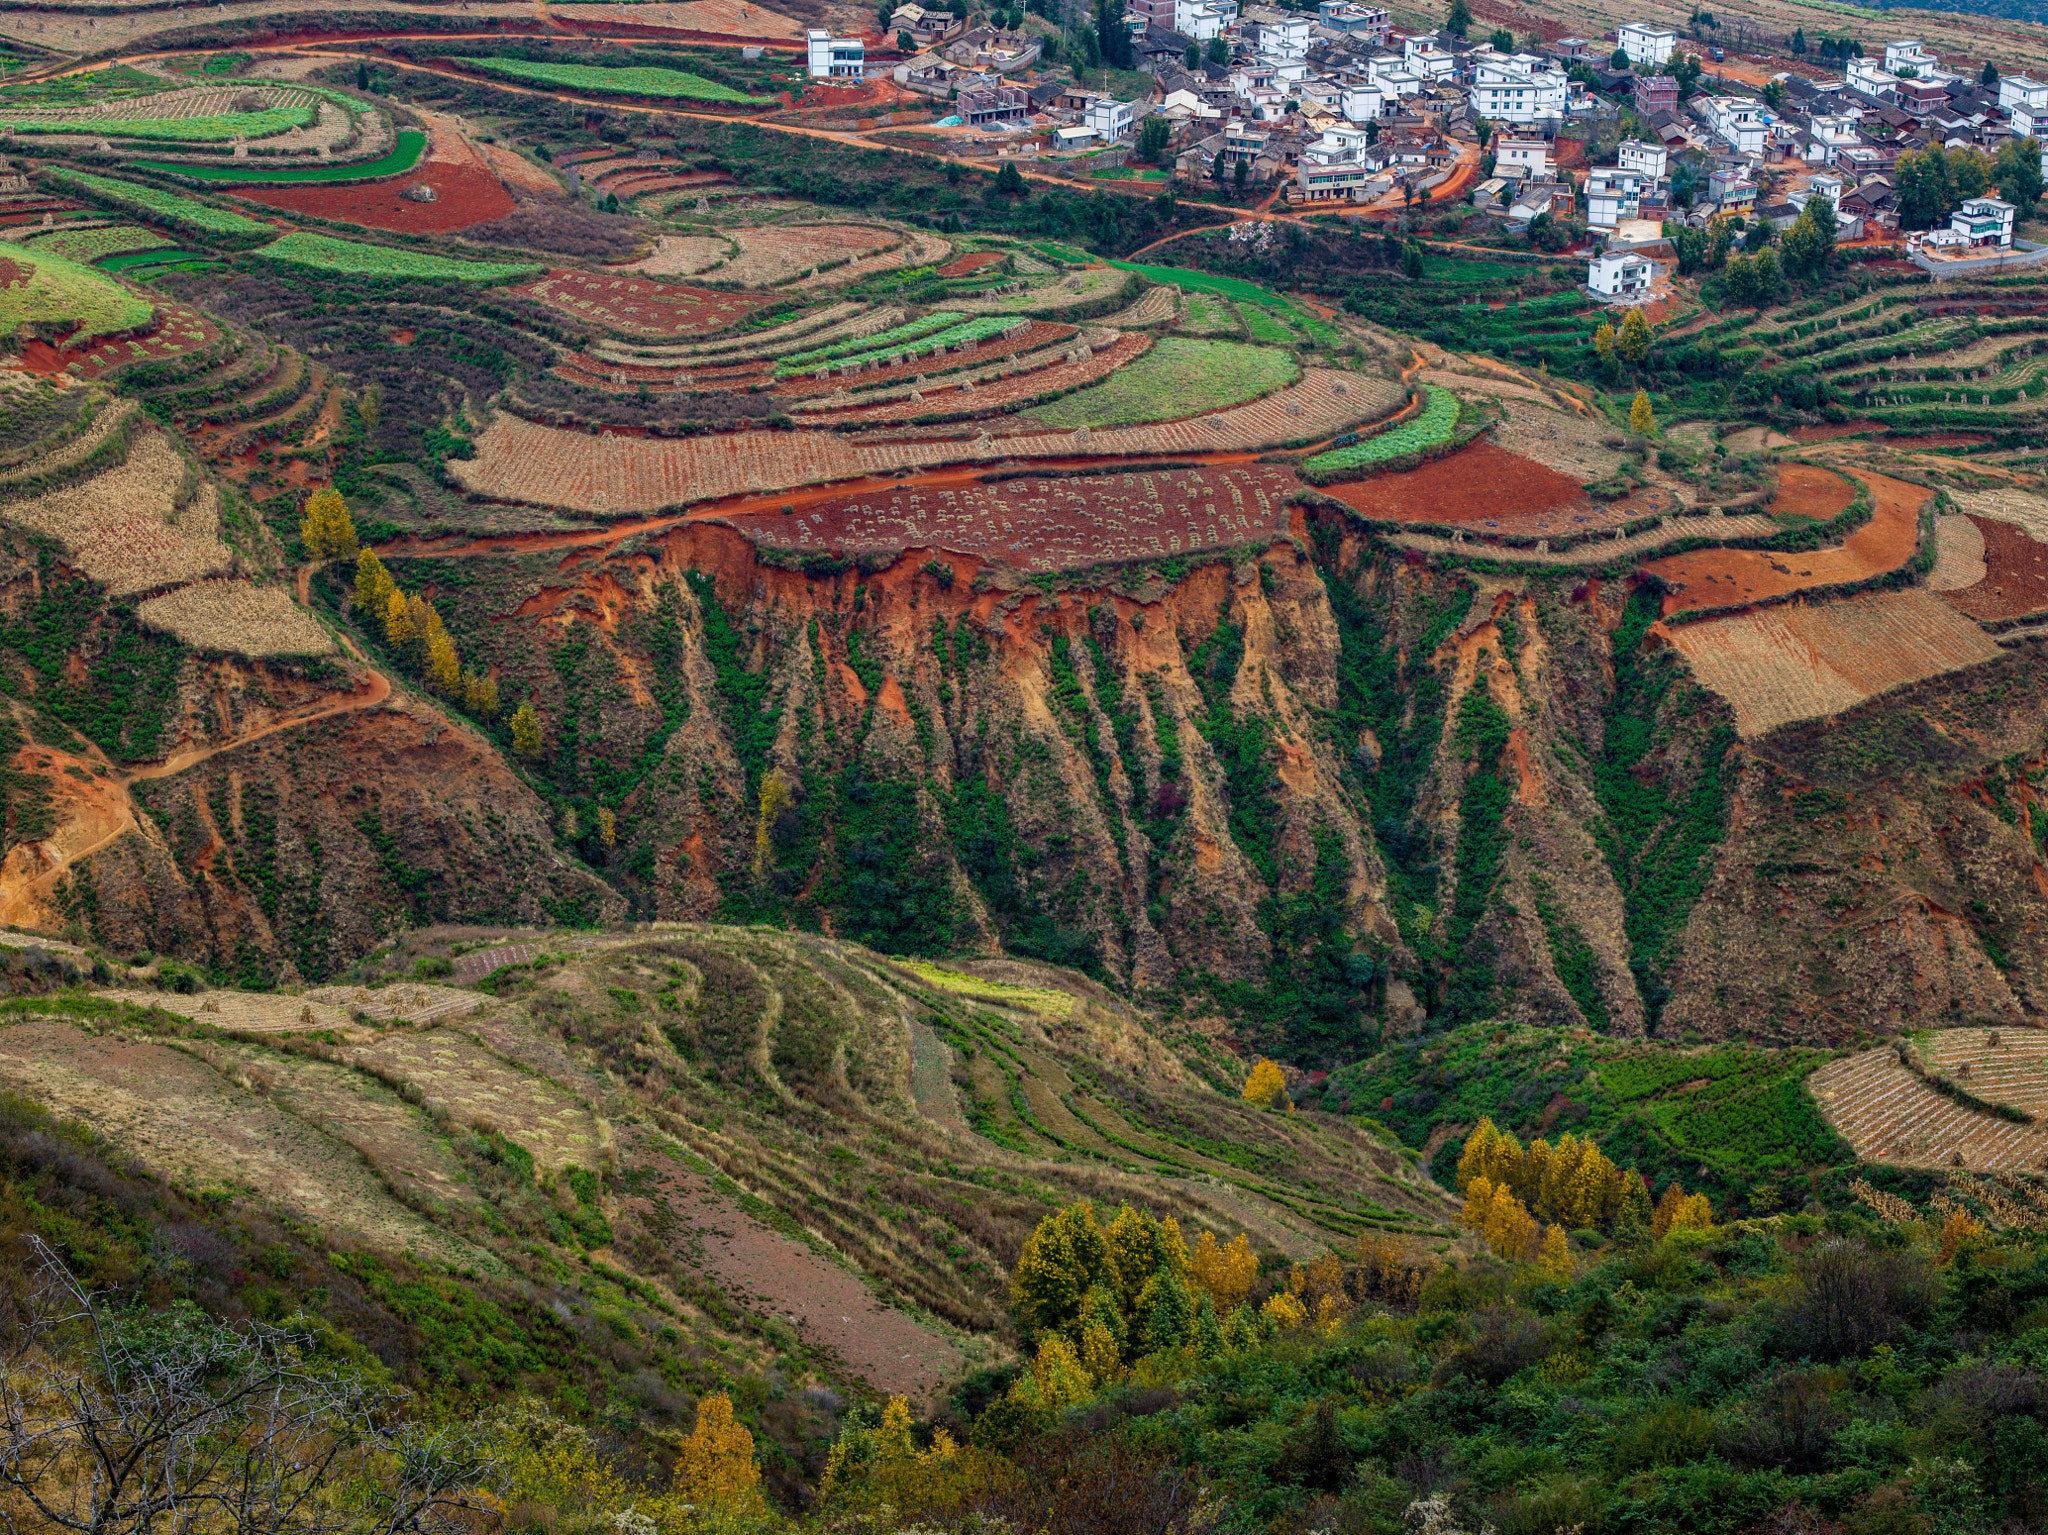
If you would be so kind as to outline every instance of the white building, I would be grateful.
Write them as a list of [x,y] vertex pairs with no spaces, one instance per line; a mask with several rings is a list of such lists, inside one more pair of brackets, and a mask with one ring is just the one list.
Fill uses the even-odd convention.
[[2013,130],[2019,137],[2048,138],[2048,85],[2023,76],[2006,76],[1999,80],[1999,105],[2010,113]]
[[1621,170],[1635,172],[1651,182],[1660,179],[1667,173],[1669,149],[1661,143],[1653,144],[1631,139],[1621,142],[1617,148],[1618,165]]
[[1616,29],[1619,47],[1627,53],[1632,66],[1640,69],[1644,66],[1662,66],[1670,60],[1677,46],[1677,34],[1673,29],[1626,22]]
[[1457,62],[1456,57],[1443,48],[1432,38],[1409,37],[1403,40],[1403,67],[1424,80],[1433,82],[1451,79],[1456,74]]
[[1373,7],[1355,3],[1351,0],[1319,0],[1319,23],[1327,28],[1383,44],[1389,34],[1390,24],[1389,12],[1383,7]]
[[1587,181],[1588,223],[1591,228],[1610,230],[1615,229],[1622,220],[1638,218],[1641,195],[1645,182],[1640,173],[1613,167],[1605,167],[1592,170]]
[[1361,123],[1379,118],[1383,113],[1387,98],[1376,86],[1348,84],[1341,89],[1338,106],[1343,116],[1350,122]]
[[1194,40],[1205,42],[1222,35],[1235,22],[1237,14],[1235,0],[1174,0],[1174,30]]
[[1540,139],[1526,140],[1503,137],[1495,138],[1492,145],[1495,155],[1495,174],[1540,180],[1550,180],[1556,172],[1550,144]]
[[1814,114],[1810,119],[1810,131],[1814,139],[1831,151],[1860,143],[1859,120],[1855,114]]
[[815,78],[861,78],[864,73],[864,44],[860,38],[834,37],[828,29],[812,28],[806,31],[808,50],[808,74]]
[[1627,253],[1615,252],[1594,257],[1589,264],[1588,287],[1595,293],[1608,298],[1625,298],[1647,293],[1655,275],[1653,265],[1646,258]]
[[1952,216],[1951,231],[1963,236],[1972,247],[1991,247],[2010,250],[2013,244],[2016,209],[2014,205],[1994,198],[1979,197],[1965,200]]
[[1134,118],[1133,103],[1118,101],[1105,96],[1095,96],[1089,101],[1083,119],[1086,126],[1104,143],[1114,143],[1131,132]]
[[1368,80],[1388,98],[1398,98],[1420,94],[1423,84],[1421,77],[1406,69],[1399,58],[1376,56],[1367,60]]
[[1701,110],[1709,129],[1734,153],[1744,155],[1761,155],[1770,132],[1770,121],[1761,104],[1747,98],[1728,97],[1707,99]]
[[1857,58],[1849,61],[1846,72],[1847,83],[1853,89],[1877,99],[1893,99],[1897,95],[1898,79],[1880,64],[1868,59]]
[[1821,173],[1811,177],[1804,194],[1794,194],[1788,199],[1803,208],[1806,202],[1816,198],[1824,198],[1834,205],[1839,218],[1840,202],[1848,185],[1843,177],[1830,173]]
[[1913,69],[1917,78],[1926,79],[1931,78],[1931,73],[1941,73],[1938,57],[1914,39],[1902,39],[1887,43],[1884,59],[1884,69],[1895,76],[1905,69]]
[[1518,124],[1563,117],[1568,83],[1563,72],[1544,66],[1529,55],[1506,59],[1493,55],[1476,64],[1469,98],[1473,111],[1492,122]]
[[1309,15],[1255,6],[1245,9],[1241,34],[1246,42],[1259,57],[1273,63],[1302,60],[1306,57],[1315,20]]

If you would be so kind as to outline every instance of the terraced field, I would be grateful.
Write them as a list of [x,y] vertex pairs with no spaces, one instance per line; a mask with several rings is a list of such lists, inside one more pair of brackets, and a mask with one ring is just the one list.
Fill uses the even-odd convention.
[[1962,1168],[1978,1171],[2039,1172],[2048,1167],[2048,1133],[2037,1126],[2012,1123],[1967,1106],[1942,1093],[1901,1064],[1894,1050],[1880,1049],[1842,1058],[1815,1071],[1807,1081],[1828,1120],[1864,1160],[1944,1170]]

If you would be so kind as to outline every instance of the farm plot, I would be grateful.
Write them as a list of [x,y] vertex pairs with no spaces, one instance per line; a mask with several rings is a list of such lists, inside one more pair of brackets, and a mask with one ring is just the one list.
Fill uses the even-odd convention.
[[1790,721],[1835,715],[1895,687],[1993,658],[2001,653],[1990,637],[1930,592],[1912,590],[1854,596],[1811,605],[1791,604],[1676,627],[1670,641],[1688,661],[1701,684],[1728,699],[1735,711],[1738,735],[1750,740]]
[[[431,132],[430,150],[412,175],[379,183],[342,186],[305,185],[243,188],[238,194],[249,201],[318,218],[411,233],[447,233],[503,217],[518,206],[489,163],[452,118],[442,113],[420,112]],[[433,193],[430,201],[417,201],[404,193],[421,186]]]
[[142,1008],[153,1008],[234,1033],[287,1033],[330,1029],[346,1032],[353,1026],[348,1015],[339,1009],[285,994],[261,994],[226,990],[190,995],[135,989],[110,988],[94,994]]
[[458,260],[395,247],[370,245],[297,230],[264,247],[259,253],[263,259],[351,276],[392,277],[494,283],[525,276],[539,269],[535,263],[496,263]]
[[[999,358],[1038,350],[1072,338],[1077,333],[1074,326],[1045,321],[1010,320],[1005,317],[990,317],[973,323],[977,325],[1021,327],[1013,332],[965,341],[966,351],[955,355],[916,357],[894,366],[884,366],[859,373],[858,384],[884,386],[910,380],[923,383],[927,372],[938,372],[937,384],[943,385],[951,370]],[[842,377],[821,379],[801,374],[778,383],[774,393],[788,398],[831,394],[844,388],[848,380]],[[950,333],[942,331],[935,341]]]
[[60,351],[40,343],[30,343],[23,347],[24,364],[33,370],[53,372],[62,369],[89,380],[132,363],[171,357],[206,348],[219,338],[216,326],[200,312],[175,303],[159,306],[156,327],[147,335],[102,341],[82,349]]
[[1410,472],[1333,484],[1326,493],[1369,518],[1382,521],[1473,525],[1491,531],[1519,534],[1568,534],[1612,525],[1616,518],[1587,498],[1579,484],[1539,463],[1504,451],[1483,438],[1448,456],[1431,461]]
[[1110,328],[1135,329],[1172,324],[1180,315],[1181,291],[1171,286],[1156,286],[1149,289],[1132,306],[1105,317],[1097,323]]
[[60,184],[81,190],[96,200],[225,246],[240,248],[274,239],[278,231],[272,226],[220,208],[155,187],[67,170],[56,173]]
[[1102,382],[1033,411],[1030,420],[1052,430],[1093,429],[1183,418],[1237,405],[1290,385],[1301,375],[1293,356],[1280,350],[1228,342],[1165,337],[1139,359]]
[[679,439],[591,435],[502,416],[479,437],[475,459],[448,461],[448,471],[464,489],[489,499],[615,516],[806,484],[819,484],[920,465],[1073,455],[1079,449],[1101,456],[1253,450],[1330,434],[1368,414],[1354,391],[1358,374],[1311,368],[1298,385],[1247,406],[1170,424],[1105,430],[1080,441],[1069,433],[992,437],[982,440],[850,442],[833,432],[759,431]]
[[140,603],[136,613],[144,624],[170,632],[202,653],[266,656],[327,654],[335,649],[331,636],[312,616],[294,602],[285,587],[257,588],[242,580],[200,581],[172,593]]
[[820,342],[882,331],[902,321],[905,311],[896,307],[873,308],[848,300],[769,327],[703,344],[670,345],[600,341],[593,349],[598,355],[617,360],[715,366],[741,361],[756,361],[786,355],[793,351],[815,349]]
[[[885,344],[863,343],[859,350],[811,368],[811,383],[825,385],[828,373],[863,375],[870,370],[901,375],[921,363],[943,369],[951,355],[978,351],[984,344],[1022,335],[1032,329],[1033,322],[1020,317],[986,316],[965,320],[911,341]],[[801,366],[786,361],[777,368],[779,378],[802,377]]]
[[1958,1085],[1973,1096],[2014,1109],[2038,1119],[2048,1115],[2048,1032],[2037,1028],[1948,1028],[1913,1037],[1912,1046],[1925,1067]]
[[[1837,545],[1799,553],[1706,548],[1652,562],[1646,568],[1667,584],[1662,610],[1668,615],[1680,610],[1730,607],[1817,587],[1860,581],[1898,568],[1916,553],[1919,533],[1919,510],[1930,494],[1923,487],[1859,471],[1874,493],[1872,518]],[[1830,515],[1826,507],[1847,505],[1850,493],[1843,487],[1838,505],[1834,490],[1800,477],[1789,498],[1782,489],[1773,512],[1797,511],[1807,515]],[[1809,466],[1787,465],[1788,471]]]
[[856,259],[843,266],[813,272],[787,284],[790,289],[803,290],[841,286],[883,272],[900,268],[933,265],[947,259],[952,251],[952,243],[936,235],[920,231],[911,231],[907,239],[893,248],[884,249]]
[[1495,426],[1491,437],[1502,448],[1545,465],[1585,485],[1612,477],[1624,457],[1622,452],[1605,444],[1614,432],[1606,423],[1572,415],[1547,405],[1520,401],[1504,408],[1504,419]]
[[441,1018],[460,1017],[481,1007],[489,1000],[473,992],[419,983],[400,983],[374,988],[359,986],[333,986],[308,991],[308,997],[384,1023],[400,1021],[421,1025]]
[[173,519],[176,497],[185,479],[185,462],[160,431],[141,430],[121,465],[82,483],[0,506],[0,517],[57,538],[69,548],[77,565],[116,596],[127,596],[187,583],[228,569],[232,553],[219,539],[217,495],[210,483],[202,486],[190,505]]
[[[395,1199],[359,1153],[252,1087],[246,1090],[195,1056],[156,1042],[86,1034],[66,1024],[35,1019],[0,1031],[0,1076],[20,1083],[59,1114],[82,1121],[165,1177],[192,1187],[220,1188],[293,1215],[318,1230],[457,1264],[475,1262],[477,1254]],[[429,1166],[437,1160],[433,1140],[422,1129],[415,1148]]]
[[1770,504],[1772,514],[1779,517],[1802,517],[1817,521],[1829,521],[1846,509],[1855,495],[1853,489],[1839,474],[1812,465],[1792,463],[1781,467],[1775,494]]
[[207,182],[250,184],[296,184],[346,181],[400,174],[415,168],[427,147],[427,135],[409,128],[398,133],[396,146],[378,159],[349,163],[332,163],[315,166],[275,167],[252,165],[220,166],[139,161],[134,168],[156,171]]
[[1422,407],[1413,417],[1365,440],[1316,455],[1303,463],[1312,476],[1319,471],[1334,474],[1366,468],[1445,444],[1452,438],[1460,412],[1459,400],[1448,390],[1435,385],[1428,385]]
[[109,256],[138,251],[159,249],[176,243],[168,237],[133,225],[114,225],[96,229],[61,229],[26,239],[24,243],[35,254],[51,254],[83,264],[91,264]]
[[1242,337],[1245,332],[1245,325],[1235,305],[1216,294],[1197,289],[1188,291],[1184,315],[1177,329],[1192,335]]
[[785,357],[778,365],[778,371],[794,371],[832,363],[858,353],[867,353],[902,346],[960,322],[963,317],[955,312],[936,310],[878,333],[859,333],[856,338],[836,341],[827,346],[810,348]]
[[1976,520],[1962,515],[1945,515],[1935,518],[1935,564],[1928,577],[1929,590],[1942,593],[1963,591],[1983,583],[1988,573],[1985,533]]
[[821,223],[730,230],[729,237],[737,251],[720,270],[721,279],[750,287],[767,287],[782,283],[831,263],[847,263],[901,243],[905,237],[888,226],[850,223]]
[[997,251],[973,251],[961,255],[938,269],[937,275],[946,278],[965,277],[987,266],[1001,263],[1005,258],[1005,253]]
[[1097,267],[1060,277],[1047,278],[1022,291],[987,298],[949,301],[953,307],[975,313],[1055,312],[1061,309],[1086,304],[1123,292],[1129,285],[1128,275],[1111,267]]
[[1964,1167],[1980,1171],[2039,1171],[2048,1164],[2048,1134],[2036,1126],[2015,1124],[1967,1107],[1941,1093],[1903,1066],[1890,1048],[1880,1048],[1834,1061],[1812,1073],[1807,1082],[1827,1119],[1863,1160],[1942,1169]]
[[1153,472],[1123,472],[1045,480],[1026,477],[985,484],[887,490],[807,507],[791,518],[772,510],[733,516],[728,520],[756,543],[783,550],[853,552],[937,548],[1028,571],[1080,568],[1105,562],[1156,559],[1200,549],[1285,538],[1295,477],[1278,467],[1246,466]]
[[621,334],[666,339],[728,329],[772,298],[657,283],[634,277],[614,277],[560,268],[512,291]]
[[486,166],[505,186],[552,199],[562,199],[567,195],[559,180],[542,166],[528,160],[503,145],[479,143],[474,146]]
[[596,1119],[583,1103],[542,1077],[522,1071],[459,1031],[441,1028],[420,1032],[394,1033],[343,1051],[340,1059],[389,1079],[395,1077],[416,1085],[430,1105],[444,1102],[460,1122],[502,1133],[532,1153],[541,1170],[551,1175],[565,1166],[595,1167],[599,1159],[601,1134]]
[[65,332],[66,345],[83,345],[99,337],[149,326],[155,312],[152,304],[97,272],[55,254],[25,253],[0,258],[0,334],[14,335],[26,326],[46,332]]
[[652,275],[694,276],[724,262],[739,251],[736,243],[721,236],[692,236],[662,235],[657,237],[655,250],[644,259],[627,265],[624,269],[639,271]]
[[1250,341],[1280,346],[1291,346],[1297,339],[1290,329],[1265,309],[1256,305],[1240,304],[1238,308]]
[[500,75],[535,84],[598,94],[664,100],[698,101],[747,106],[773,106],[779,98],[748,95],[694,74],[661,67],[610,67],[506,58],[461,57],[451,60],[483,73]]
[[[1114,344],[1077,361],[1066,361],[1072,349],[1027,355],[961,374],[951,374],[916,392],[900,386],[881,395],[889,403],[803,412],[805,421],[817,420],[833,426],[910,421],[920,416],[967,413],[986,417],[1057,392],[1072,390],[1106,377],[1143,353],[1153,343],[1148,333],[1123,333]],[[1035,429],[1020,417],[1008,422],[982,421],[983,429],[999,435]]]
[[[2021,617],[2048,609],[2048,545],[2037,542],[2024,530],[2007,522],[1974,515],[1938,519],[1938,541],[1944,525],[1960,524],[1973,538],[1958,532],[1950,542],[1963,545],[1963,557],[1946,565],[1940,556],[1929,584],[1961,612],[1980,622],[1997,622]],[[1977,556],[1974,571],[1966,559],[1972,545]],[[1973,573],[1978,578],[1972,583],[1961,579]]]

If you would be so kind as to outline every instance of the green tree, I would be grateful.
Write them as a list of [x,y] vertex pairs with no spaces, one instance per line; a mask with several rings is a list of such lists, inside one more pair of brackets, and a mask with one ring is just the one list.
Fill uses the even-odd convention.
[[1773,112],[1783,111],[1784,91],[1780,81],[1773,79],[1763,87],[1762,98],[1766,106]]
[[1236,187],[1241,191],[1246,187],[1249,176],[1249,157],[1239,156],[1236,160],[1233,174]]
[[1411,241],[1405,247],[1403,257],[1404,275],[1413,280],[1421,280],[1425,274],[1422,248],[1418,243]]
[[1911,230],[1925,229],[1945,224],[1957,203],[1949,178],[1946,156],[1939,150],[1907,152],[1901,156],[1894,169],[1894,179],[1902,227]]
[[1987,88],[1993,87],[1998,83],[1999,73],[1995,65],[1988,60],[1984,63],[1980,76],[1980,86]]
[[1145,118],[1140,125],[1138,149],[1139,157],[1149,163],[1157,163],[1167,148],[1172,135],[1172,125],[1167,119],[1156,114]]
[[1782,241],[1781,262],[1787,276],[1803,280],[1821,277],[1826,274],[1832,255],[1836,232],[1836,219],[1832,202],[1824,197],[1816,196],[1811,199]]
[[1099,1285],[1114,1288],[1108,1240],[1086,1202],[1067,1207],[1043,1219],[1027,1240],[1012,1277],[1012,1299],[1020,1325],[1029,1333],[1056,1332],[1078,1321],[1090,1290]]
[[1515,50],[1515,42],[1511,31],[1505,28],[1496,28],[1489,40],[1490,45],[1494,50],[1506,54],[1512,54]]
[[1096,35],[1102,61],[1111,68],[1129,70],[1133,61],[1131,33],[1125,18],[1124,0],[1096,0]]
[[896,39],[896,45],[899,51],[908,54],[916,51],[914,39],[908,31],[898,31]]
[[1688,225],[1678,226],[1672,237],[1680,273],[1684,275],[1697,271],[1704,263],[1707,247],[1707,237],[1705,231]]
[[2043,192],[2042,149],[2039,139],[2027,138],[2008,141],[2001,146],[1993,165],[1993,176],[2003,199],[2014,204],[2023,218],[2029,214]]
[[993,190],[997,195],[1019,196],[1028,196],[1029,188],[1013,160],[1004,163],[995,180]]
[[1472,23],[1473,17],[1467,0],[1452,0],[1444,31],[1461,38],[1466,37]]
[[1991,187],[1994,173],[1992,159],[1979,150],[1961,145],[1946,151],[1944,157],[1956,201],[1983,196]]
[[1631,67],[1630,58],[1625,48],[1617,47],[1609,58],[1610,69],[1620,72],[1627,72]]
[[1803,32],[1803,27],[1796,27],[1790,43],[1790,51],[1795,55],[1804,55],[1808,50],[1807,42]]
[[1493,128],[1489,120],[1482,116],[1474,116],[1472,124],[1478,145],[1483,151],[1488,145],[1493,133]]
[[1197,70],[1201,64],[1202,52],[1200,43],[1191,40],[1186,48],[1184,56],[1184,67],[1191,72]]
[[356,68],[356,86],[359,91],[368,92],[370,83],[367,66],[364,62],[358,61]]
[[1220,67],[1230,63],[1231,54],[1230,42],[1224,37],[1220,35],[1209,40],[1207,48],[1207,56],[1209,64]]

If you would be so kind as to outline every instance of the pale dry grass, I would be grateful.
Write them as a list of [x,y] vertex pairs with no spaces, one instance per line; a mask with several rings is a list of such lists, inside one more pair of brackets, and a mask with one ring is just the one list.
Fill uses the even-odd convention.
[[1935,519],[1935,564],[1927,583],[1930,590],[1941,592],[1963,590],[1983,582],[1988,576],[1983,532],[1968,516],[1947,515]]
[[[824,263],[862,257],[902,242],[901,234],[885,226],[849,223],[835,223],[732,230],[730,239],[739,252],[718,269],[719,279],[754,287],[771,286],[799,276]],[[850,269],[850,264],[818,276],[829,281]]]
[[603,1136],[597,1119],[583,1102],[544,1078],[521,1071],[462,1032],[441,1028],[422,1032],[394,1033],[343,1051],[342,1060],[386,1079],[412,1085],[430,1109],[444,1109],[463,1124],[504,1134],[532,1153],[541,1169],[550,1174],[571,1165],[593,1170],[601,1162]]
[[2048,542],[2048,497],[2011,487],[2002,487],[1997,489],[1968,491],[1952,490],[1948,494],[1961,511],[2019,527],[2037,542]]
[[[1543,464],[1584,484],[1605,480],[1617,470],[1624,456],[1618,451],[1605,446],[1603,439],[1613,435],[1613,428],[1604,421],[1585,419],[1525,400],[1506,408],[1506,418],[1495,428],[1494,439],[1500,447]],[[1475,380],[1458,380],[1460,388],[1474,387]]]
[[141,603],[136,611],[145,624],[168,631],[186,643],[208,653],[254,656],[325,654],[335,649],[331,636],[280,587],[257,588],[242,580],[209,580]]
[[739,249],[732,240],[715,236],[692,236],[660,235],[653,253],[640,261],[629,264],[628,269],[655,275],[696,275],[728,260]]
[[489,1000],[476,993],[452,988],[405,982],[373,988],[358,986],[332,986],[309,991],[308,998],[383,1022],[403,1021],[417,1024],[476,1011]]
[[152,429],[138,433],[123,464],[89,480],[39,496],[0,504],[0,517],[56,538],[69,548],[76,564],[117,598],[182,584],[228,570],[232,552],[219,540],[218,493],[207,483],[180,514],[174,504],[186,474],[186,464],[162,433]]

